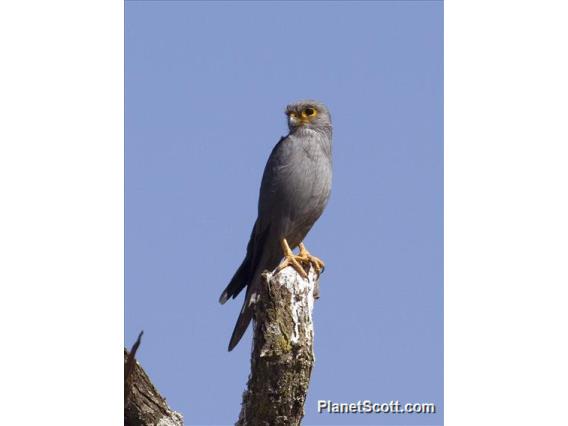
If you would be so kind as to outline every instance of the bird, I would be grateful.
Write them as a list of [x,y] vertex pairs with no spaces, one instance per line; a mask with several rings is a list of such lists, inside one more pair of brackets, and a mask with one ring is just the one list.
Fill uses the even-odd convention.
[[[318,275],[322,272],[325,266],[323,260],[311,255],[302,242],[314,224],[324,211],[330,196],[332,180],[332,126],[331,115],[327,107],[321,102],[313,100],[301,100],[288,105],[285,110],[289,133],[281,138],[274,147],[267,161],[262,178],[258,203],[258,215],[253,227],[246,251],[246,256],[219,298],[219,302],[223,304],[230,298],[236,298],[242,290],[246,288],[245,298],[227,349],[231,351],[241,339],[253,317],[253,307],[258,298],[263,271],[279,271],[288,266],[293,267],[304,279],[308,276],[304,267],[312,265]],[[300,252],[296,255],[292,250],[298,247]]]

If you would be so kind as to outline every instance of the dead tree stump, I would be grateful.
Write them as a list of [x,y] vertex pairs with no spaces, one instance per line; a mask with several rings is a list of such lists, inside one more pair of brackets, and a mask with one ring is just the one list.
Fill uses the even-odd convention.
[[135,358],[136,352],[139,346],[142,333],[139,336],[130,353],[124,348],[125,375],[124,390],[124,422],[125,426],[183,426],[183,418],[181,414],[174,411],[167,404],[165,398],[160,395],[148,376]]
[[293,268],[289,267],[275,274],[264,272],[264,281],[255,310],[253,346],[251,361],[251,371],[242,404],[237,426],[288,426],[299,425],[304,415],[304,407],[312,369],[315,359],[313,348],[314,331],[312,317],[314,297],[318,284],[318,276],[311,267],[307,279],[302,278]]

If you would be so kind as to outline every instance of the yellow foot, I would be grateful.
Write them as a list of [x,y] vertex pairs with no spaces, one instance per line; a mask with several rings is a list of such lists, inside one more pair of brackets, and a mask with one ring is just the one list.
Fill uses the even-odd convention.
[[290,248],[286,239],[282,239],[281,244],[284,256],[284,259],[277,268],[276,273],[287,267],[292,266],[303,278],[307,278],[307,274],[306,272],[300,263],[302,259],[300,255],[295,255]]
[[318,274],[323,270],[325,266],[322,260],[310,254],[306,249],[303,243],[300,243],[300,253],[296,256],[290,248],[286,239],[281,240],[281,245],[284,255],[284,259],[278,267],[276,271],[278,272],[288,266],[292,266],[303,278],[307,278],[307,273],[303,266],[304,265],[312,265]]
[[308,252],[303,243],[299,244],[300,251],[299,256],[304,263],[307,263],[312,265],[319,275],[325,268],[325,264],[320,258],[313,256]]

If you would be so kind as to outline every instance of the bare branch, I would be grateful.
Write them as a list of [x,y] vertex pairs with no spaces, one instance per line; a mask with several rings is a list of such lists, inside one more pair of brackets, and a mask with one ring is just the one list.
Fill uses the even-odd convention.
[[141,332],[132,348],[130,354],[124,348],[125,376],[125,399],[124,422],[125,426],[183,426],[183,418],[181,414],[174,411],[167,405],[166,401],[159,393],[152,383],[149,378],[140,365],[135,359],[135,355],[140,345],[141,339],[143,332]]

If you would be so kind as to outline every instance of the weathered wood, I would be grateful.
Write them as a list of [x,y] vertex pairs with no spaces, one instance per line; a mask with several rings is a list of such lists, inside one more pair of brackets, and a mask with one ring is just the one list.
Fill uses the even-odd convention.
[[143,330],[139,334],[137,339],[133,345],[125,360],[124,373],[124,401],[128,401],[128,400],[132,387],[133,372],[136,365],[136,358],[135,360],[136,353],[141,343],[141,339],[143,335]]
[[311,268],[307,279],[302,278],[293,268],[289,267],[275,274],[265,272],[264,281],[255,309],[253,348],[251,359],[251,371],[242,404],[237,426],[288,426],[299,425],[304,415],[304,407],[312,369],[315,358],[313,350],[313,326],[312,315],[314,300],[314,290],[317,285],[318,276]]
[[133,347],[130,354],[124,348],[125,376],[125,381],[124,422],[125,426],[183,426],[183,419],[182,415],[170,409],[165,400],[159,393],[150,380],[148,376],[134,357],[140,343],[141,333]]

